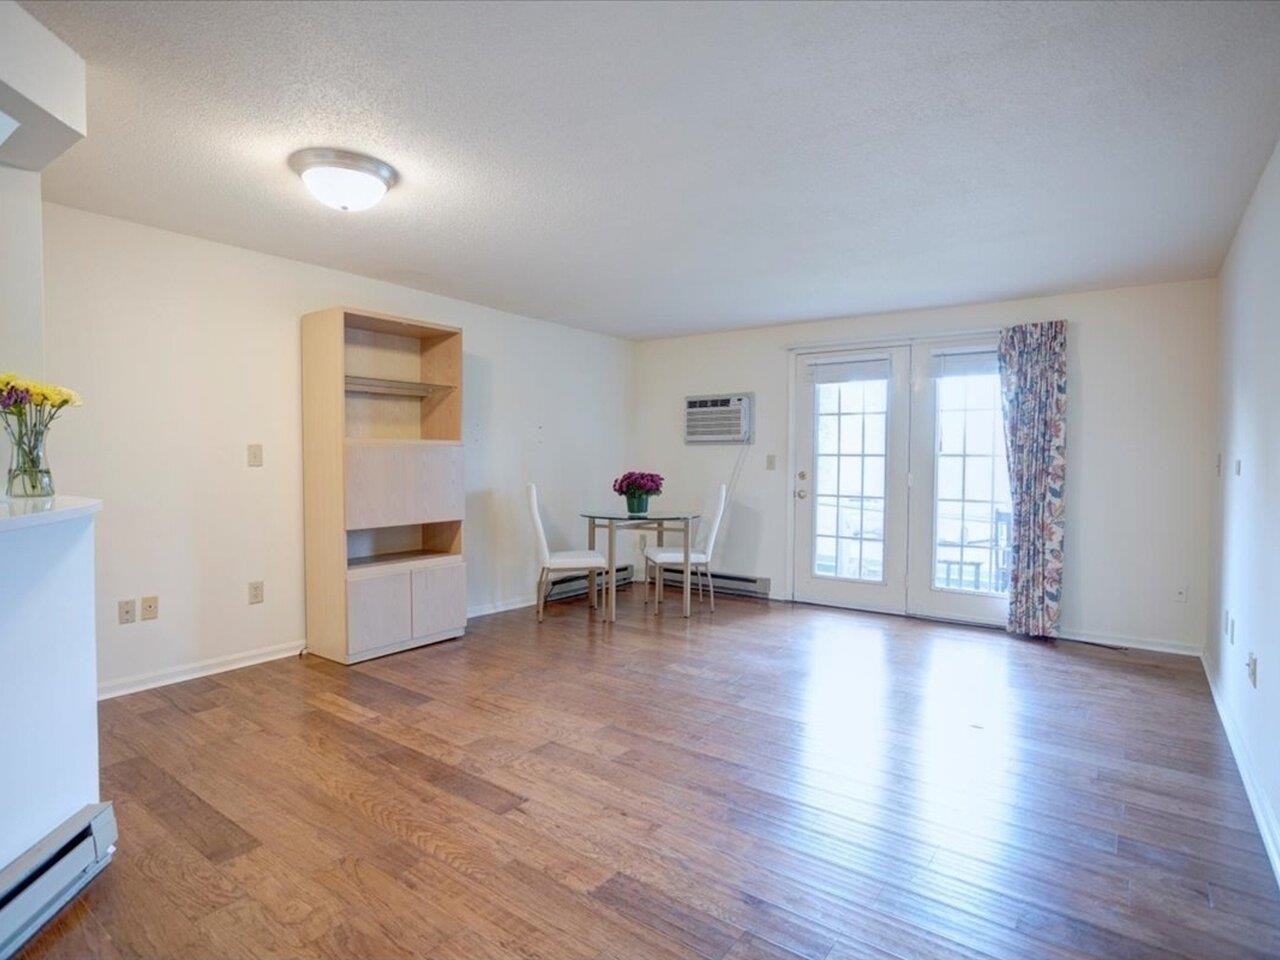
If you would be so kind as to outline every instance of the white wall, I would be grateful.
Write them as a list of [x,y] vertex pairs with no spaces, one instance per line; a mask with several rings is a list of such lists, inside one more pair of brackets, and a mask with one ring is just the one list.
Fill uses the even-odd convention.
[[[200,665],[222,667],[298,647],[304,636],[301,482],[299,316],[337,303],[442,321],[464,328],[464,440],[467,456],[466,552],[471,614],[532,601],[534,571],[530,526],[525,512],[524,483],[540,481],[549,534],[582,545],[586,533],[575,512],[583,503],[603,501],[612,477],[625,467],[633,351],[629,342],[520,317],[414,290],[48,204],[44,210],[47,375],[84,393],[85,406],[65,413],[51,436],[51,459],[59,491],[102,497],[98,545],[98,622],[100,682],[109,692],[183,675]],[[150,594],[160,595],[160,620],[118,626],[115,600]],[[245,446],[252,441],[265,444],[265,469],[247,469]],[[247,583],[265,579],[267,603],[247,606]]]
[[[787,480],[789,346],[986,329],[1021,322],[1066,318],[1069,322],[1069,388],[1067,510],[1063,632],[1073,638],[1199,652],[1207,622],[1212,503],[1216,452],[1217,282],[1208,280],[1017,301],[890,314],[643,342],[637,345],[638,405],[631,466],[659,471],[671,479],[664,502],[692,502],[714,481],[730,481],[739,455],[744,457],[714,567],[723,572],[771,577],[774,596],[789,596],[790,553],[786,520],[792,504]],[[720,391],[756,391],[757,441],[749,448],[684,446],[681,436],[682,397]],[[1178,586],[1190,588],[1186,604],[1174,599]],[[775,472],[764,469],[770,452],[779,457]]]
[[[1229,466],[1222,479],[1221,575],[1205,653],[1206,668],[1275,869],[1280,877],[1280,751],[1275,744],[1280,725],[1280,636],[1276,629],[1275,600],[1280,577],[1280,154],[1275,153],[1266,168],[1241,223],[1221,275],[1223,334],[1223,458]],[[1250,651],[1258,656],[1258,684],[1255,690],[1247,678],[1246,663]],[[1227,616],[1235,621],[1235,643],[1223,634]],[[1235,476],[1234,461],[1240,460],[1240,476]]]
[[[0,166],[0,372],[16,372],[39,378],[43,371],[42,292],[43,285],[41,184],[39,173]],[[7,450],[0,439],[0,452]]]
[[[229,662],[286,649],[303,638],[297,317],[310,310],[342,302],[456,323],[466,330],[464,437],[467,445],[469,601],[472,614],[526,602],[531,598],[531,548],[521,492],[527,478],[541,481],[552,538],[581,544],[577,506],[610,500],[607,484],[623,468],[653,468],[670,477],[665,503],[693,502],[711,481],[730,478],[737,456],[744,456],[715,567],[726,572],[769,576],[776,596],[789,595],[788,346],[959,331],[1058,317],[1071,321],[1067,559],[1063,627],[1071,637],[1199,652],[1207,627],[1216,432],[1217,282],[1211,280],[632,343],[511,315],[379,282],[51,205],[45,207],[47,374],[86,393],[86,407],[67,413],[52,437],[53,466],[60,490],[101,496],[108,502],[100,521],[98,619],[102,683],[115,690],[147,676],[175,676],[204,661]],[[684,394],[754,389],[758,402],[757,443],[749,448],[684,446],[679,404]],[[116,598],[160,595],[161,620],[121,627],[114,622]],[[266,469],[244,467],[248,442],[266,444]],[[246,583],[266,579],[268,604],[247,606]],[[765,471],[767,453],[778,454],[777,470]],[[1190,588],[1187,603],[1175,601],[1178,586]]]

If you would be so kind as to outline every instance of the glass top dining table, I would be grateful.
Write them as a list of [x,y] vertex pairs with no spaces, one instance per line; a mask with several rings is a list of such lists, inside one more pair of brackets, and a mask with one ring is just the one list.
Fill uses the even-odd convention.
[[[597,531],[602,529],[606,532],[607,566],[604,596],[604,614],[607,621],[616,622],[616,581],[617,531],[621,529],[636,530],[652,530],[656,532],[657,546],[663,547],[666,533],[681,535],[683,542],[683,616],[687,618],[691,615],[691,524],[700,517],[696,511],[650,511],[644,514],[632,514],[623,509],[584,510],[580,515],[588,521],[588,549],[595,550]],[[655,594],[660,598],[661,571]],[[590,582],[589,588],[594,595],[594,583]],[[595,573],[588,575],[594,581]]]

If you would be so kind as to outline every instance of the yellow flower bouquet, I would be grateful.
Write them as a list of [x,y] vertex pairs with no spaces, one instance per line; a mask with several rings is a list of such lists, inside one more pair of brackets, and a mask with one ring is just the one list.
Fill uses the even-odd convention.
[[81,398],[77,393],[62,386],[21,378],[14,374],[0,374],[0,419],[11,442],[11,458],[7,478],[6,492],[9,497],[45,497],[54,495],[54,487],[45,452],[45,442],[50,425],[65,407],[81,405]]

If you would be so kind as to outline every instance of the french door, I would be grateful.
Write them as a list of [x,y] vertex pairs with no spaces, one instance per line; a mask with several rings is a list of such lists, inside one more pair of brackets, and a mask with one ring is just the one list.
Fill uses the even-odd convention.
[[805,545],[804,561],[795,564],[795,598],[813,602],[887,612],[905,612],[907,592],[907,488],[909,453],[910,348],[896,347],[884,350],[864,350],[802,357],[796,383],[805,407],[795,423],[797,460],[794,490],[796,543]]
[[834,352],[796,355],[794,518],[794,597],[800,601],[969,622],[1001,624],[1006,617],[1011,518],[1004,435],[994,341],[986,337]]

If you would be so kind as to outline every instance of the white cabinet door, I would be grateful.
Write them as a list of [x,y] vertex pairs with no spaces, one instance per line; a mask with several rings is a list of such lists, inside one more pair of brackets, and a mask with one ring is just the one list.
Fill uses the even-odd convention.
[[348,654],[355,655],[377,648],[408,641],[412,637],[410,573],[402,573],[349,581],[347,585],[348,597]]
[[363,440],[348,439],[346,446],[346,529],[351,530],[461,520],[465,512],[465,480],[463,470],[463,449],[461,444],[427,441]]
[[412,593],[412,621],[413,637],[418,638],[436,635],[446,631],[464,632],[466,622],[466,589],[465,564],[457,563],[419,569],[413,572]]

